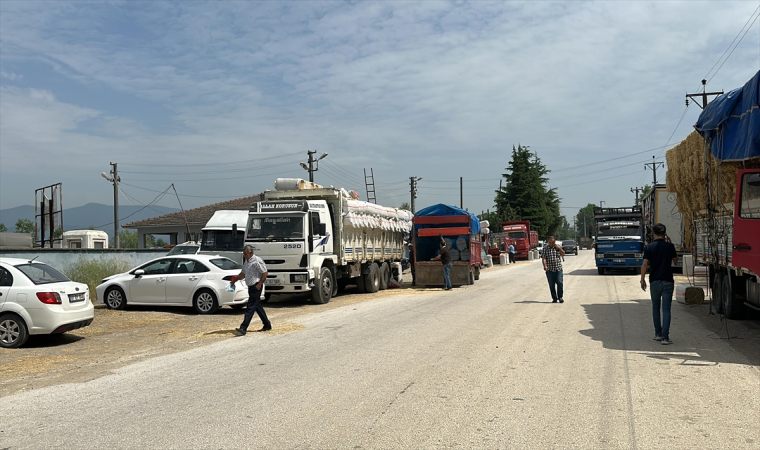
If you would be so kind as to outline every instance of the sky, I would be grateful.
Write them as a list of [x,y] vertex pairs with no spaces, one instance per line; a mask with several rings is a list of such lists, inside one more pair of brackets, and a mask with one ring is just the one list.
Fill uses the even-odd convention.
[[[416,209],[438,203],[460,205],[459,177],[463,177],[463,206],[476,214],[489,209],[515,145],[529,146],[550,170],[548,187],[556,188],[568,220],[588,203],[622,206],[633,204],[631,189],[654,181],[644,163],[664,160],[665,151],[688,136],[701,110],[695,103],[685,106],[685,94],[700,92],[705,78],[708,92],[739,88],[760,69],[760,1],[438,2],[254,2],[250,1],[176,2],[42,2],[3,0],[0,4],[0,210],[33,203],[35,189],[61,182],[66,208],[93,202],[113,205],[113,186],[100,175],[117,162],[121,183],[120,204],[179,206],[172,182],[185,209],[263,192],[279,177],[309,178],[298,163],[307,161],[307,150],[326,155],[314,176],[317,183],[355,190],[365,199],[364,170],[373,171],[378,204],[397,207],[410,200],[409,177],[420,177]],[[664,183],[666,167],[661,167],[656,178]]]

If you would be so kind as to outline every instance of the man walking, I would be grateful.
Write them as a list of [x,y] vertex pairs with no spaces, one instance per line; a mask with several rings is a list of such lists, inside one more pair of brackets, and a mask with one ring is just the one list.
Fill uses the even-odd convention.
[[451,290],[452,288],[450,277],[450,270],[453,265],[451,257],[450,252],[446,245],[446,241],[441,237],[440,247],[440,251],[438,255],[431,260],[440,260],[443,266],[444,272],[444,290]]
[[232,284],[238,279],[244,278],[248,289],[249,296],[243,321],[240,326],[235,330],[239,336],[245,335],[255,312],[258,313],[263,325],[259,331],[268,331],[272,329],[271,323],[268,318],[261,303],[261,291],[268,274],[264,261],[259,257],[253,254],[253,247],[250,245],[246,245],[243,250],[243,255],[244,259],[241,273],[232,279]]
[[564,250],[556,242],[554,236],[549,236],[548,241],[548,246],[543,250],[542,257],[542,261],[543,265],[549,285],[552,298],[552,303],[564,303],[563,296],[563,273],[562,258],[565,254]]
[[[646,246],[644,250],[640,282],[642,290],[646,291],[647,285],[645,278],[648,267],[649,268],[650,295],[652,302],[652,310],[655,333],[654,340],[659,341],[664,345],[672,344],[669,335],[669,331],[671,319],[671,308],[674,285],[671,263],[678,263],[678,258],[675,248],[666,233],[666,228],[661,222],[653,226],[654,242]],[[662,309],[662,322],[661,320],[660,309]]]
[[515,263],[515,250],[514,243],[511,242],[508,247],[508,251],[509,263],[511,264]]

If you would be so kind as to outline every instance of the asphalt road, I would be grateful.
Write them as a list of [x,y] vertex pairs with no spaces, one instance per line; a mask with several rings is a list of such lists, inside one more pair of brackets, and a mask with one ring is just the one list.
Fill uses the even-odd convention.
[[650,301],[632,274],[597,276],[590,250],[577,257],[565,258],[565,304],[552,304],[540,262],[526,263],[484,271],[476,285],[445,292],[435,288],[417,295],[386,296],[300,318],[303,329],[275,335],[253,333],[193,350],[154,358],[86,383],[62,385],[6,396],[0,404],[0,448],[270,448],[560,448],[629,449],[760,448],[760,371],[760,328],[757,321],[730,322],[728,337],[718,316],[707,316],[707,306],[694,307],[673,303],[672,346],[663,346],[652,340]]

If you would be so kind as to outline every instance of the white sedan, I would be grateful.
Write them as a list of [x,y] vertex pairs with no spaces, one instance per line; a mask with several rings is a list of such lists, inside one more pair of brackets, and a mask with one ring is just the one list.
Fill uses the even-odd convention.
[[94,309],[90,300],[89,289],[86,284],[73,282],[55,269],[41,262],[12,258],[0,258],[0,348],[15,348],[24,344],[30,335],[47,334],[58,334],[84,327],[90,325],[94,317]]
[[123,309],[128,305],[192,306],[200,315],[213,313],[221,306],[230,306],[236,309],[242,308],[248,301],[248,292],[242,279],[235,283],[235,292],[230,292],[225,288],[229,286],[232,277],[240,274],[241,264],[220,255],[186,255],[165,256],[145,263],[125,273],[113,275],[102,280],[96,288],[97,296],[110,309]]

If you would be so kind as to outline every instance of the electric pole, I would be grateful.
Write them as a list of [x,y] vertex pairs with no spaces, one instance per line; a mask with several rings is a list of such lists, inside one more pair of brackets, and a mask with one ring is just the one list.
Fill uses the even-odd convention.
[[101,176],[113,184],[114,190],[114,238],[113,242],[116,249],[120,248],[119,229],[119,217],[118,188],[118,184],[120,181],[117,170],[117,163],[109,163],[113,167],[109,175],[104,172],[101,173]]
[[655,189],[657,182],[656,171],[657,167],[663,167],[665,163],[661,162],[657,162],[655,161],[655,157],[653,155],[653,162],[651,163],[647,163],[645,164],[645,168],[649,168],[651,167],[653,171],[653,184],[652,189]]
[[412,176],[411,178],[410,176],[410,185],[411,201],[410,205],[411,207],[411,211],[413,214],[416,212],[415,207],[415,200],[417,197],[417,182],[423,179],[420,177],[416,177]]
[[[308,159],[308,166],[302,162],[300,163],[301,167],[309,173],[309,181],[313,183],[314,181],[314,172],[318,171],[318,162],[324,158],[329,155],[326,153],[322,154],[318,159],[314,159],[314,155],[318,152],[316,151],[307,151]],[[316,167],[314,166],[317,162]]]
[[460,209],[463,209],[463,177],[460,177]]
[[[687,107],[689,106],[689,99],[691,98],[701,109],[705,108],[708,102],[708,96],[714,96],[723,95],[724,93],[723,91],[719,92],[715,92],[707,93],[706,90],[706,84],[707,82],[704,78],[702,81],[703,88],[703,92],[700,94],[686,94],[686,98],[685,102]],[[695,97],[702,97],[702,104],[699,103]]]
[[644,190],[643,188],[635,187],[636,188],[631,188],[631,192],[634,193],[635,193],[635,201],[634,205],[637,206],[639,203],[639,192]]

